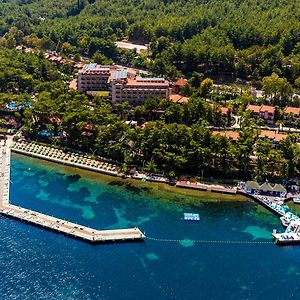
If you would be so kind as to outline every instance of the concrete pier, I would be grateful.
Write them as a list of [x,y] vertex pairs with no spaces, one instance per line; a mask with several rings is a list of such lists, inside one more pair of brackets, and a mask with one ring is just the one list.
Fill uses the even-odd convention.
[[1,172],[0,183],[0,213],[6,216],[20,220],[49,230],[54,231],[79,239],[87,241],[92,243],[109,242],[136,240],[141,240],[146,236],[137,228],[120,229],[110,230],[99,230],[77,224],[41,213],[11,204],[9,202],[10,165],[10,149],[9,145],[0,148],[0,168]]
[[80,239],[85,240],[91,242],[109,242],[142,239],[144,238],[144,234],[137,228],[120,229],[112,230],[98,230],[77,224],[54,217],[40,213],[10,204],[0,209],[0,213],[10,217],[54,231]]

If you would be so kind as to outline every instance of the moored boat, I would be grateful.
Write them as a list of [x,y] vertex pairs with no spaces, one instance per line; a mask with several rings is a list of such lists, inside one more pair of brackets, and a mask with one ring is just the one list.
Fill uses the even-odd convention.
[[295,197],[294,199],[293,197],[293,202],[296,204],[300,204],[300,197]]

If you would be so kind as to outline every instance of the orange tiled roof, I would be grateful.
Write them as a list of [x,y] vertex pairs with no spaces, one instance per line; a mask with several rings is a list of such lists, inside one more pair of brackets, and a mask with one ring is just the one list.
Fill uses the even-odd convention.
[[289,114],[300,115],[300,108],[292,107],[286,107],[285,112],[285,114]]
[[182,87],[186,85],[187,84],[187,80],[181,77],[181,78],[178,79],[175,83],[176,86],[178,86]]
[[264,138],[266,137],[272,140],[274,140],[279,142],[285,139],[287,135],[282,133],[276,133],[275,131],[267,130],[262,130],[259,136],[260,138]]
[[260,133],[259,137],[261,138],[265,138],[266,137],[270,139],[275,139],[276,132],[275,131],[267,130],[262,130]]
[[235,131],[213,131],[212,134],[214,135],[223,136],[229,139],[236,141],[239,139],[239,132]]
[[178,94],[173,94],[169,96],[169,99],[174,103],[178,103],[182,104],[183,103],[187,103],[189,99],[188,97],[185,97]]
[[128,79],[127,81],[127,85],[130,86],[162,86],[167,87],[169,86],[169,82],[166,80],[158,82],[152,81],[141,81],[134,79]]
[[71,89],[77,90],[77,79],[74,79],[70,82],[69,87]]
[[250,104],[249,103],[246,109],[246,110],[250,110],[256,113],[259,113],[260,109],[260,106]]
[[[259,136],[260,138],[264,138],[267,137],[272,140],[278,141],[279,142],[285,139],[287,135],[286,134],[278,133],[274,132],[276,131],[266,130],[262,130]],[[212,131],[212,135],[223,136],[234,141],[237,141],[239,138],[239,132],[235,131]]]
[[279,142],[285,140],[285,139],[287,135],[285,134],[277,133],[275,136],[275,140]]
[[229,110],[229,108],[225,107],[220,107],[221,114],[225,114],[224,115],[228,114]]
[[274,114],[275,112],[275,107],[266,105],[262,105],[260,108],[260,112],[266,112]]
[[239,138],[239,133],[236,131],[227,131],[226,133],[226,137],[235,141],[237,141]]
[[261,106],[249,104],[248,105],[246,109],[246,110],[250,110],[256,113],[262,112],[266,112],[274,114],[275,112],[275,107],[266,105],[261,105]]
[[226,136],[226,132],[224,131],[212,131],[212,135],[221,136]]
[[181,97],[179,94],[173,94],[169,96],[169,98],[171,101],[176,103],[177,102],[181,99],[182,95]]

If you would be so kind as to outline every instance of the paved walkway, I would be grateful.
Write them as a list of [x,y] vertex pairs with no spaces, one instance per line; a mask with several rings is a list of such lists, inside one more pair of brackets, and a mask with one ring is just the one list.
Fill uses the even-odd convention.
[[192,181],[185,179],[179,179],[176,184],[176,187],[193,189],[198,190],[214,192],[218,193],[231,194],[236,194],[237,192],[237,188],[233,186],[227,185],[217,184],[211,183],[207,183],[196,181]]

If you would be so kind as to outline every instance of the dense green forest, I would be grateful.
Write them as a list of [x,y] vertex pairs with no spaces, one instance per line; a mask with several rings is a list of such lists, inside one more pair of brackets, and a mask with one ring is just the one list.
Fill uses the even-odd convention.
[[134,63],[151,68],[156,74],[162,74],[175,79],[180,73],[189,74],[194,71],[199,71],[211,77],[219,75],[228,79],[237,77],[250,80],[259,85],[262,77],[270,75],[274,72],[286,78],[293,84],[300,75],[300,2],[284,0],[191,0],[187,1],[177,0],[118,0],[114,1],[100,0],[58,0],[54,2],[47,0],[7,0],[0,3],[0,35],[4,37],[0,43],[12,48],[15,44],[24,43],[30,46],[39,46],[43,48],[60,50],[68,54],[87,54],[92,56],[96,53],[105,59],[128,63],[132,57],[121,55],[114,45],[114,41],[126,38],[139,43],[151,43],[152,57],[151,63],[144,60]]
[[[234,141],[211,133],[210,126],[229,126],[230,114],[224,115],[220,114],[220,106],[227,103],[226,93],[211,90],[212,82],[208,77],[244,78],[262,87],[272,98],[272,103],[282,110],[293,94],[292,86],[300,87],[300,3],[284,1],[225,0],[187,1],[136,1],[132,0],[100,1],[56,1],[38,0],[18,1],[0,1],[0,3],[0,55],[0,109],[5,112],[7,104],[12,101],[22,105],[22,109],[9,113],[24,125],[23,131],[28,138],[52,143],[65,147],[70,147],[118,160],[125,172],[130,165],[137,165],[149,172],[165,172],[170,176],[185,173],[226,178],[249,178],[253,176],[259,180],[270,179],[275,181],[299,177],[300,163],[299,136],[292,134],[274,148],[272,141],[259,139],[259,130],[254,128],[254,121],[249,113],[242,113],[248,103],[254,101],[250,95],[230,91],[228,107],[243,115],[238,141]],[[132,107],[126,102],[114,107],[109,102],[97,97],[93,99],[67,89],[72,69],[68,66],[56,66],[44,59],[41,54],[22,53],[11,49],[20,44],[31,47],[58,51],[78,58],[83,54],[101,62],[118,62],[150,68],[157,74],[163,74],[172,79],[184,74],[189,76],[189,83],[184,92],[190,96],[188,103],[181,105],[162,99],[158,100],[148,99],[142,106]],[[115,40],[126,39],[140,43],[150,43],[152,59],[140,58],[133,52],[122,53],[115,46]],[[53,134],[51,138],[41,137],[39,133],[45,130]],[[124,121],[133,119],[138,121],[138,126],[132,127]]]

